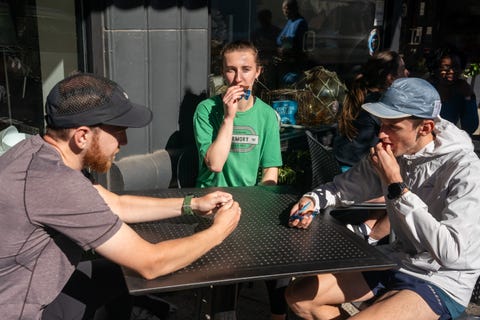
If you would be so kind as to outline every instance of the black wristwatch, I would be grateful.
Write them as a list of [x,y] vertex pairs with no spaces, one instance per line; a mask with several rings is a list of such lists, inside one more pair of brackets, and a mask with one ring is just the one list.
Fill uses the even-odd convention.
[[388,186],[388,191],[387,198],[391,200],[399,198],[402,194],[405,188],[407,188],[407,185],[403,182],[395,182],[397,183],[393,183]]

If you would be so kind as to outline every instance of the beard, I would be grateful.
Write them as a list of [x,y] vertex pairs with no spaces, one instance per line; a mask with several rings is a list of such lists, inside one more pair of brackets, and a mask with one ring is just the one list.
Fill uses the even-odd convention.
[[110,168],[112,164],[112,157],[108,157],[101,151],[98,140],[98,136],[96,134],[93,139],[90,147],[87,151],[84,158],[84,166],[96,172],[101,173],[107,173]]

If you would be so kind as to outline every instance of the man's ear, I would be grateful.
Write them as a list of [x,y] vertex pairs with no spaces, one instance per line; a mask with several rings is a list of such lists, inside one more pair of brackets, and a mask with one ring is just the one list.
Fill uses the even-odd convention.
[[93,132],[90,128],[85,126],[81,126],[81,127],[76,128],[70,140],[73,145],[72,147],[76,147],[76,148],[81,150],[85,149],[88,145],[89,139],[93,136]]
[[388,75],[387,73],[386,79],[386,83],[387,87],[391,86],[395,79],[395,78],[390,72]]
[[420,124],[420,129],[419,134],[425,136],[432,133],[434,129],[434,120],[428,119],[426,121],[425,119],[421,125]]

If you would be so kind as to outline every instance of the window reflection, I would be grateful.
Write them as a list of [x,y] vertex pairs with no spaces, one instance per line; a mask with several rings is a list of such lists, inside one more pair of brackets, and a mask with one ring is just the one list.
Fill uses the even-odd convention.
[[[375,15],[375,0],[358,1],[338,0],[298,0],[298,14],[305,18],[306,24],[302,30],[302,35],[300,44],[289,39],[283,44],[273,41],[287,23],[288,16],[284,13],[285,3],[270,0],[260,1],[243,1],[233,2],[217,0],[212,0],[211,17],[212,21],[211,66],[212,75],[221,75],[219,61],[219,50],[226,42],[242,39],[248,39],[254,42],[260,50],[265,69],[261,79],[262,83],[270,90],[295,87],[295,83],[300,80],[298,75],[302,76],[303,72],[314,67],[321,66],[338,73],[340,77],[346,76],[354,65],[363,63],[368,57],[368,38],[373,26]],[[286,58],[281,55],[284,47],[300,49]],[[290,60],[290,64],[284,63]]]
[[[219,94],[226,88],[222,81],[220,51],[224,44],[233,40],[247,39],[255,43],[259,51],[264,70],[254,88],[255,95],[271,105],[298,105],[295,119],[296,125],[307,126],[315,126],[321,124],[333,124],[346,88],[345,83],[354,78],[356,67],[364,63],[369,58],[369,48],[368,41],[370,34],[374,28],[376,4],[374,0],[355,1],[345,0],[285,0],[239,1],[235,2],[216,0],[211,0],[212,28],[210,94]],[[284,123],[282,119],[282,126],[287,127],[292,124],[293,120]],[[383,17],[383,12],[378,15]]]
[[2,56],[0,66],[0,129],[13,124],[19,131],[31,134],[42,132],[44,127],[43,110],[44,98],[54,83],[78,69],[77,52],[76,25],[74,0],[64,1],[42,0],[0,0],[0,47]]

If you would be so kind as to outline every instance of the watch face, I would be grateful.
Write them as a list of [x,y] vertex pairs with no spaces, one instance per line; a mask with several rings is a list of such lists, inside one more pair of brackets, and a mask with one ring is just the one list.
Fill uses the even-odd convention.
[[388,186],[388,193],[387,197],[390,199],[394,199],[399,197],[402,193],[404,189],[407,186],[403,183],[393,183]]

